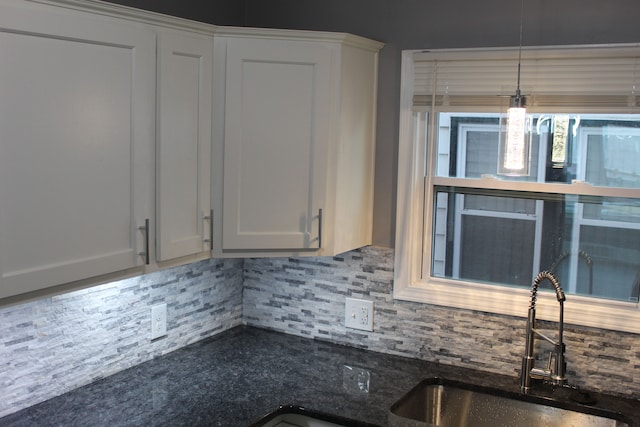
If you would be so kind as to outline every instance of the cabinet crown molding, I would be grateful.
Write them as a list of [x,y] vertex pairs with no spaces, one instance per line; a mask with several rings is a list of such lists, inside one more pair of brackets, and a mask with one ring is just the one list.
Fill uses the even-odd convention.
[[280,29],[246,27],[226,26],[220,26],[136,8],[128,6],[110,3],[98,0],[24,0],[33,3],[44,4],[113,17],[117,17],[152,25],[193,31],[210,35],[241,37],[259,37],[285,40],[289,39],[333,42],[373,51],[377,51],[384,47],[384,43],[348,33],[306,30]]
[[346,45],[377,52],[384,46],[384,43],[348,33],[304,30],[263,28],[224,26],[218,26],[214,35],[224,37],[241,37],[254,38],[259,37],[263,39],[308,41],[339,43]]

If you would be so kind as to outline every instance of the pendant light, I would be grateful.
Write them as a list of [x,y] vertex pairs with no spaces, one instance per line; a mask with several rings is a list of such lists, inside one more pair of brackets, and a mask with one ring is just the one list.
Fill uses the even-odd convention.
[[498,174],[512,176],[525,176],[529,175],[531,137],[531,117],[527,115],[526,108],[526,97],[521,94],[520,84],[522,51],[523,23],[524,0],[521,3],[518,59],[517,78],[517,86],[515,95],[510,96],[509,106],[506,117],[501,118],[499,151],[498,170]]

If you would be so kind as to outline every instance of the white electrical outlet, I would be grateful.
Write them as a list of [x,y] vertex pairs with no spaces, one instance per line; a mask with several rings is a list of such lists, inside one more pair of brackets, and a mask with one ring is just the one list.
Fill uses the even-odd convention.
[[167,335],[167,308],[166,304],[162,304],[151,307],[151,339],[153,340],[161,337]]
[[374,305],[373,301],[351,298],[346,298],[345,303],[345,327],[370,331],[373,331],[373,311]]

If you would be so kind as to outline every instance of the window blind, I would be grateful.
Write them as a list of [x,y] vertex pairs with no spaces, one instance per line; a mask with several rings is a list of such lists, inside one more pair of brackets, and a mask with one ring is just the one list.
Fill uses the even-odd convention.
[[[630,112],[640,106],[639,88],[640,72],[640,44],[579,47],[527,48],[522,49],[520,88],[523,95],[527,97],[527,107],[535,109],[544,109],[580,106],[586,108],[623,110]],[[516,93],[518,66],[518,48],[496,49],[464,49],[418,52],[414,54],[414,107],[444,106],[459,107],[484,106],[499,106],[508,104],[508,97]]]

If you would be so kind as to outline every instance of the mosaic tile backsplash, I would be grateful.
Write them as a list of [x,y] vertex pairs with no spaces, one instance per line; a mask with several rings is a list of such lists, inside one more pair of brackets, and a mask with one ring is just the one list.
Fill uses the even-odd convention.
[[[242,323],[242,260],[221,260],[211,259],[159,272],[81,290],[15,306],[0,307],[0,417],[76,388],[238,325]],[[167,303],[167,336],[151,341],[150,316],[152,305]]]
[[[525,319],[392,300],[393,249],[368,247],[335,257],[275,258],[237,260],[207,260],[168,270],[23,304],[0,308],[0,417],[243,323],[302,336],[389,353],[493,372],[519,374],[524,341]],[[640,395],[640,335],[566,325],[565,334],[567,349],[568,375],[572,384],[638,399]],[[374,332],[344,329],[344,301],[347,296],[375,300]],[[168,337],[150,341],[150,307],[163,302],[168,306]]]
[[[331,258],[262,259],[244,260],[243,320],[247,324],[373,350],[459,366],[475,368],[483,371],[519,375],[524,348],[526,319],[394,300],[392,296],[393,270],[393,250],[368,247]],[[640,335],[565,325],[564,337],[567,348],[568,378],[572,385],[640,399]],[[344,328],[344,299],[349,296],[375,301],[373,332],[362,331]]]

